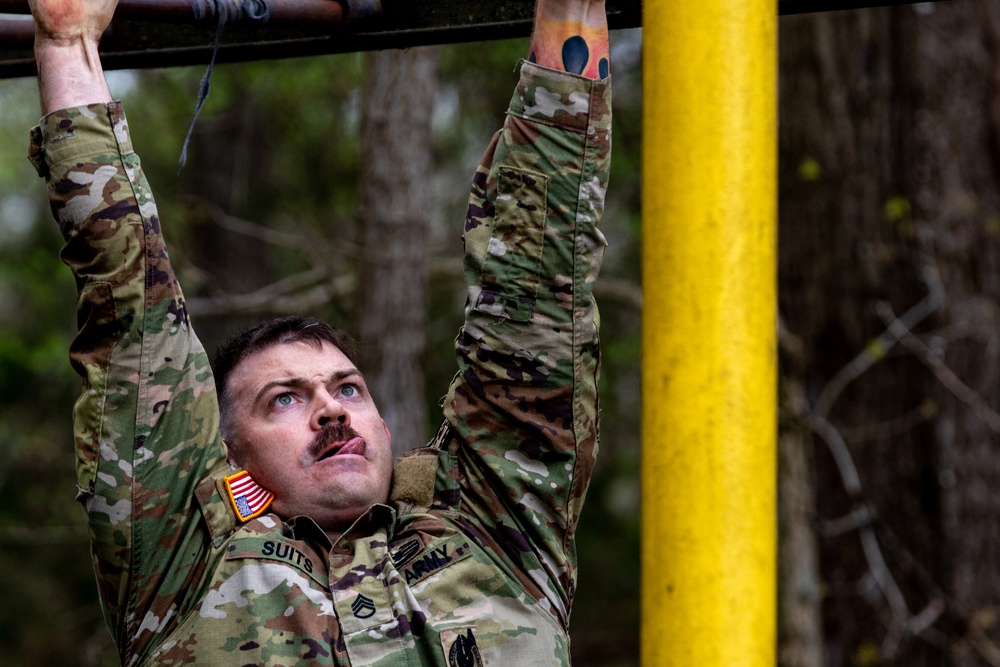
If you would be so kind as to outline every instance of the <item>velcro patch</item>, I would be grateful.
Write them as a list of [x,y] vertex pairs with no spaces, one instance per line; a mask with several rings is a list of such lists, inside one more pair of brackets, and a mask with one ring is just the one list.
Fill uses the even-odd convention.
[[429,507],[432,503],[438,463],[437,451],[418,450],[419,454],[412,454],[398,459],[394,473],[391,497],[392,502],[410,502],[420,507]]

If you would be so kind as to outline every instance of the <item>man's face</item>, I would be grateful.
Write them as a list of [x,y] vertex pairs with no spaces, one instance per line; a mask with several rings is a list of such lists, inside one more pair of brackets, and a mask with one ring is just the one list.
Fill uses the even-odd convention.
[[374,503],[386,502],[393,468],[389,435],[359,371],[337,347],[325,342],[320,346],[305,341],[271,346],[246,358],[232,372],[229,380],[232,396],[235,435],[240,453],[240,462],[256,481],[276,495],[271,509],[287,519],[301,514],[312,518],[326,531],[343,530]]

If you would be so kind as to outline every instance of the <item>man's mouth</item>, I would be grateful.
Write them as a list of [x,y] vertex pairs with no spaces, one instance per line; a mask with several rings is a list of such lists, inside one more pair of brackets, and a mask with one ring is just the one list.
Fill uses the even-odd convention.
[[312,459],[317,462],[326,460],[338,455],[345,454],[364,455],[366,445],[362,437],[352,428],[338,422],[332,422],[325,425],[317,434],[311,448]]
[[318,457],[317,461],[323,461],[338,455],[345,454],[363,455],[365,450],[365,445],[363,439],[359,437],[354,437],[348,440],[331,443],[330,447]]

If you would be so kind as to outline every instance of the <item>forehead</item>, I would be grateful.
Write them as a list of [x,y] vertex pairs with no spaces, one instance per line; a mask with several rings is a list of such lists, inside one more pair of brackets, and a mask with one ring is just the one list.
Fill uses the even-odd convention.
[[261,387],[268,383],[284,379],[308,379],[318,376],[329,376],[346,372],[358,372],[354,365],[339,348],[325,341],[321,344],[301,341],[278,344],[257,351],[242,360],[232,372],[229,381],[229,386],[239,395],[257,391]]

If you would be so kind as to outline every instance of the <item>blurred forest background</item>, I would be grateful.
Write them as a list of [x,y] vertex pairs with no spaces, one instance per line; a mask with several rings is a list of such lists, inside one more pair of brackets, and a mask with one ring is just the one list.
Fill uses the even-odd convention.
[[[784,667],[1000,665],[1000,343],[1000,4],[993,0],[956,0],[780,19],[780,431],[779,660]],[[111,90],[125,100],[135,145],[143,158],[196,326],[210,351],[232,331],[273,312],[301,312],[324,316],[362,338],[366,369],[398,443],[422,444],[441,417],[437,404],[454,370],[451,343],[461,320],[460,237],[469,177],[508,101],[526,39],[501,42],[219,66],[192,140],[188,165],[177,175],[177,163],[203,67],[112,73]],[[65,359],[75,320],[73,280],[58,259],[60,240],[47,211],[42,185],[23,156],[38,110],[34,79],[0,81],[0,564],[0,647],[3,665],[116,665],[96,599],[81,511],[73,498],[70,409],[78,384]],[[603,330],[602,455],[579,534],[580,586],[571,627],[576,665],[637,665],[639,583],[640,163],[641,141],[641,30],[614,33],[615,153],[604,228],[610,243],[600,288]]]

